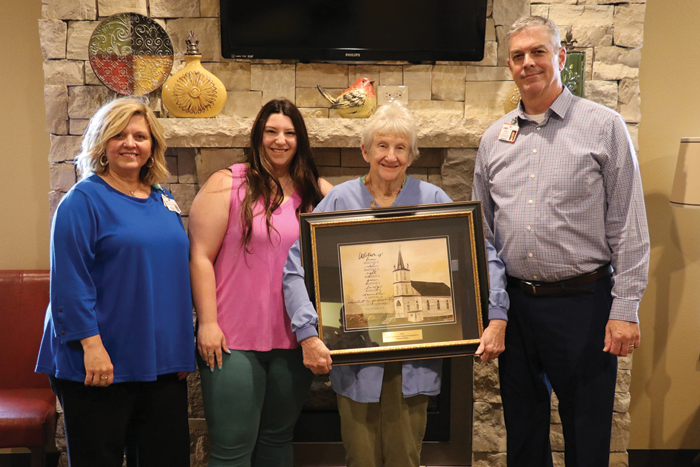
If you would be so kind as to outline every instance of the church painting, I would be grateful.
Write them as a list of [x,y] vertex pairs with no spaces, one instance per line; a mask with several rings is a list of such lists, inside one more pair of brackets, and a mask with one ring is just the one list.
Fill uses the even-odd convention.
[[350,244],[339,245],[344,329],[348,331],[378,328],[451,323],[455,321],[453,290],[450,266],[449,243],[447,237],[435,237],[376,243]]

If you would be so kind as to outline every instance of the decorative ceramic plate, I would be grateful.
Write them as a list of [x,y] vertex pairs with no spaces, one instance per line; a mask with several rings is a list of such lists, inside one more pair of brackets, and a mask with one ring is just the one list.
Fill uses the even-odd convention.
[[173,48],[169,37],[164,29],[152,19],[136,13],[120,13],[111,16],[102,21],[94,31],[89,42],[88,53],[91,66],[96,75],[105,86],[121,95],[143,95],[153,91],[162,85],[169,75],[173,64]]

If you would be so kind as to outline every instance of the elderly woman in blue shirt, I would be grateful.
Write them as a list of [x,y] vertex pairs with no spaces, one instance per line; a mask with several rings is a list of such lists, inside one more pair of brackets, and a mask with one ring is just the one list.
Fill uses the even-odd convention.
[[[286,308],[292,323],[292,328],[303,349],[305,365],[318,374],[330,372],[332,386],[337,395],[343,441],[348,467],[418,467],[423,437],[426,429],[428,397],[440,393],[442,359],[341,366],[333,368],[329,351],[319,338],[316,326],[319,319],[304,287],[299,245],[298,241],[290,250],[284,273],[284,288]],[[410,111],[397,104],[381,107],[368,121],[362,133],[362,155],[370,167],[367,175],[341,184],[332,189],[314,211],[320,212],[441,203],[448,203],[452,201],[439,187],[408,176],[405,171],[418,156],[416,123]],[[492,247],[487,245],[491,281],[490,318],[505,320],[509,300],[505,291],[504,268]],[[500,336],[493,336],[494,328],[489,328],[477,353],[488,359],[503,351]]]

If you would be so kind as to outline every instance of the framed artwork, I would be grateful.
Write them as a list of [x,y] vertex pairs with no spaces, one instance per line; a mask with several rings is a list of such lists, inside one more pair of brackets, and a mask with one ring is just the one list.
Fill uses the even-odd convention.
[[350,364],[469,355],[477,350],[488,313],[488,271],[480,201],[364,210],[301,214],[301,245],[306,287],[319,315],[319,336],[330,350],[334,364]]

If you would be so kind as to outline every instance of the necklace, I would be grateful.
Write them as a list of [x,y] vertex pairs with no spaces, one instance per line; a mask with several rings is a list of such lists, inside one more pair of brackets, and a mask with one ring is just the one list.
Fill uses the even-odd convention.
[[127,192],[127,190],[132,197],[136,197],[134,191],[138,190],[138,186],[135,190],[131,190],[127,188],[124,188],[124,186],[121,181],[120,181],[115,177],[113,176],[111,172],[108,172],[108,174],[113,181],[119,186],[119,190],[123,192]]
[[282,183],[282,190],[283,194],[284,194],[289,185],[292,181],[291,175],[283,185]]

